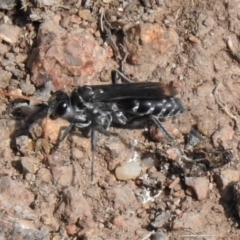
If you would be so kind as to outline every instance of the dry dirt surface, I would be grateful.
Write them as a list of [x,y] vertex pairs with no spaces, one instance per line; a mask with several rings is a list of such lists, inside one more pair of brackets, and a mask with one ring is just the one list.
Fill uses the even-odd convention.
[[[240,0],[215,1],[179,0],[32,0],[0,0],[0,108],[2,113],[0,128],[0,239],[109,239],[129,240],[206,239],[239,239],[240,195],[240,167],[239,163],[240,139],[240,46],[239,42],[240,30]],[[164,127],[175,139],[170,141],[162,131],[152,125],[141,129],[109,128],[109,134],[97,133],[93,180],[91,181],[91,161],[92,157],[90,140],[81,129],[74,128],[58,147],[53,148],[69,122],[60,118],[55,120],[45,117],[49,99],[55,91],[62,90],[69,93],[78,86],[111,84],[111,73],[112,69],[119,69],[134,82],[161,82],[178,88],[178,95],[185,107],[185,113],[161,122]]]

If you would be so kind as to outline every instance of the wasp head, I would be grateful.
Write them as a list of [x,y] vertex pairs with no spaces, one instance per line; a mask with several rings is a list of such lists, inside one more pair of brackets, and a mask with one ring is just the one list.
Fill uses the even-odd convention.
[[49,116],[53,119],[60,118],[58,117],[68,118],[68,116],[71,111],[71,102],[69,97],[68,94],[62,91],[58,91],[49,99],[48,104],[49,108],[48,109],[48,116]]

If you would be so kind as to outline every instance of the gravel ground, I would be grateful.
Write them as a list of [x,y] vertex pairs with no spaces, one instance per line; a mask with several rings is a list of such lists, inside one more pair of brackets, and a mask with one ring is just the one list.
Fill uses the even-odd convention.
[[[135,239],[140,240],[195,239],[238,239],[240,210],[240,168],[239,164],[240,122],[238,115],[240,111],[240,72],[239,37],[240,33],[239,16],[240,1],[141,0],[106,0],[100,1],[82,0],[28,0],[1,0],[0,5],[0,68],[1,108],[0,181],[0,239]],[[97,133],[94,173],[91,182],[91,142],[80,129],[75,129],[63,140],[55,151],[51,150],[64,129],[70,124],[63,119],[50,120],[41,110],[54,92],[60,90],[69,93],[78,86],[111,84],[111,71],[115,69],[121,69],[133,82],[160,82],[178,88],[178,96],[185,106],[185,112],[162,123],[176,141],[171,141],[156,127],[137,129],[109,128],[109,134]]]

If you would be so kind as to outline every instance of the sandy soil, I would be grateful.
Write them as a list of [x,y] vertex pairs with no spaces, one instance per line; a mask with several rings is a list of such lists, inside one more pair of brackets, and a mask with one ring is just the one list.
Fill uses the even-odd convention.
[[[62,0],[18,1],[0,1],[0,66],[1,108],[0,181],[0,239],[139,239],[143,240],[188,239],[238,239],[239,233],[240,199],[239,133],[240,91],[239,19],[240,1],[142,0],[66,1]],[[91,152],[90,139],[85,137],[83,132],[75,128],[55,151],[50,152],[62,131],[69,123],[62,119],[50,120],[40,110],[44,105],[37,105],[36,100],[47,102],[55,90],[63,90],[69,93],[78,86],[86,85],[111,84],[111,70],[120,68],[134,82],[152,81],[172,85],[178,89],[178,95],[185,107],[185,112],[162,123],[175,140],[170,142],[161,131],[152,126],[150,132],[146,129],[134,129],[110,128],[108,135],[97,133],[93,182],[91,179]],[[30,97],[26,103],[23,96]]]

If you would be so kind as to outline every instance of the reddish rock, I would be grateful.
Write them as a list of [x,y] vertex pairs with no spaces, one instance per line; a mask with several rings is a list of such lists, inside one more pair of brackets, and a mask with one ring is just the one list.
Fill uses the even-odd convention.
[[51,143],[56,143],[59,138],[64,131],[64,129],[71,124],[68,121],[61,118],[57,118],[56,120],[52,120],[52,119],[46,117],[42,122],[42,127],[43,133],[46,139]]
[[128,185],[123,185],[125,186],[115,186],[112,188],[107,190],[107,194],[109,201],[113,201],[114,203],[114,208],[118,209],[119,208],[125,208],[123,207],[129,208],[134,205],[134,203],[136,200],[136,198],[132,188]]
[[203,177],[186,177],[185,180],[186,185],[192,188],[197,197],[198,200],[202,200],[206,199],[208,191],[209,181],[207,178]]
[[218,187],[222,198],[225,201],[230,201],[234,198],[233,189],[233,185],[240,180],[240,175],[239,171],[228,169],[223,171],[222,171],[219,173],[215,173],[214,175],[214,179],[217,184]]
[[161,53],[169,52],[171,48],[178,45],[179,38],[177,33],[176,33],[174,29],[164,29],[158,24],[151,24],[147,23],[142,25],[141,26],[141,33],[140,31],[141,42],[143,45],[148,44],[152,44],[152,48],[158,50],[160,54]]
[[67,232],[67,234],[71,236],[77,234],[79,232],[79,228],[75,225],[74,224],[72,225],[67,225],[65,228]]
[[[12,205],[19,204],[29,205],[34,199],[34,197],[33,193],[27,190],[25,186],[21,182],[12,180],[10,177],[1,177],[0,180],[0,188],[1,198],[8,206],[8,204]],[[1,206],[3,206],[3,202],[1,200]]]
[[1,221],[0,228],[2,238],[5,234],[5,239],[9,239],[9,234],[11,231],[11,238],[18,239],[20,235],[22,238],[29,239],[33,237],[35,239],[45,239],[43,235],[48,236],[48,231],[42,227],[41,231],[37,230],[41,227],[41,223],[38,220],[38,215],[28,206],[33,202],[34,198],[33,193],[26,189],[26,186],[22,183],[18,181],[13,180],[9,177],[0,177],[0,209],[1,213],[0,220]]
[[131,29],[127,30],[125,41],[126,41],[126,47],[129,53],[127,61],[135,66],[125,65],[125,70],[126,74],[133,76],[134,80],[139,81],[146,81],[146,78],[151,75],[158,65],[165,66],[170,60],[168,59],[178,46],[179,44],[178,35],[175,30],[171,29],[164,29],[158,24],[153,24],[147,23],[145,24],[141,24],[135,31]]
[[[63,89],[73,84],[77,85],[89,83],[96,78],[98,74],[105,66],[109,64],[110,59],[105,49],[99,46],[92,35],[87,30],[81,29],[72,31],[68,31],[60,27],[56,22],[50,20],[43,23],[39,28],[38,45],[33,51],[28,61],[28,65],[33,75],[32,78],[32,82],[37,86],[43,86],[47,81],[51,80],[56,89],[56,90]],[[81,82],[74,82],[74,76],[76,80],[81,76]]]
[[225,126],[216,131],[213,135],[212,138],[214,145],[214,146],[218,147],[219,145],[219,143],[226,148],[228,148],[230,144],[231,147],[231,142],[233,138],[235,132],[234,131],[232,127],[228,125],[225,125]]
[[217,184],[217,185],[219,189],[223,189],[227,186],[232,183],[240,180],[240,172],[235,170],[227,169],[228,170],[224,170],[219,173],[215,173],[214,175],[214,179]]
[[119,215],[120,216],[115,217],[113,222],[114,222],[115,225],[119,228],[126,228],[127,226],[127,224],[125,220],[124,221],[124,217]]
[[70,186],[72,187],[69,187],[63,191],[63,201],[56,213],[62,215],[63,213],[65,219],[69,225],[76,224],[84,228],[94,228],[95,226],[95,222],[94,224],[93,218],[90,207],[86,199],[83,197],[82,192],[79,188],[77,188]]

